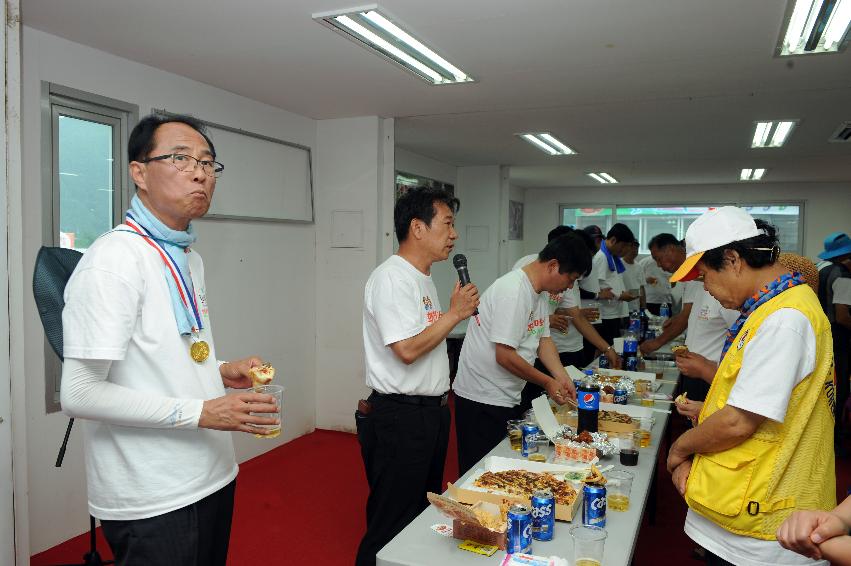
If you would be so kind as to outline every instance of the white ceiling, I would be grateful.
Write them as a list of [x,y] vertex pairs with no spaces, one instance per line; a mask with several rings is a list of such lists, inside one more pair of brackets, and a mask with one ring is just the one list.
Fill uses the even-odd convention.
[[[371,115],[397,118],[396,139],[400,147],[457,165],[510,164],[512,181],[524,187],[597,185],[583,173],[606,170],[627,185],[673,185],[735,182],[742,167],[767,167],[766,181],[851,181],[851,144],[828,144],[827,139],[842,121],[851,120],[851,49],[839,54],[780,59],[773,56],[786,7],[786,0],[397,0],[382,0],[378,5],[478,81],[472,84],[431,86],[311,20],[311,14],[361,5],[343,0],[146,0],[140,3],[111,0],[23,0],[23,20],[26,25],[255,99],[293,112],[318,119]],[[801,119],[785,148],[771,150],[749,149],[755,119]],[[581,154],[551,158],[511,135],[517,131],[551,131]]]

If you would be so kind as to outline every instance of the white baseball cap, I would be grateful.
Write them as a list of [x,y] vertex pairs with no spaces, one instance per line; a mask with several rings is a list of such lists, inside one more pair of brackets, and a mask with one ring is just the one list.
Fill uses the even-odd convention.
[[676,272],[670,278],[671,282],[694,280],[698,275],[696,265],[705,252],[728,244],[761,235],[763,231],[758,228],[753,218],[743,209],[731,206],[726,206],[707,211],[693,222],[688,229],[685,237],[686,249],[686,259]]

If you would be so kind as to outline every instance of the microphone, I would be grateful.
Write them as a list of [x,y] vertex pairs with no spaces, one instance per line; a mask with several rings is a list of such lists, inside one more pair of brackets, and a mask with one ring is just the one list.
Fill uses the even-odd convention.
[[[467,259],[465,255],[458,253],[453,258],[453,264],[457,271],[460,283],[462,287],[472,282],[471,281],[467,265]],[[476,317],[477,324],[479,324],[478,316],[479,312],[477,308],[473,311],[473,316]]]

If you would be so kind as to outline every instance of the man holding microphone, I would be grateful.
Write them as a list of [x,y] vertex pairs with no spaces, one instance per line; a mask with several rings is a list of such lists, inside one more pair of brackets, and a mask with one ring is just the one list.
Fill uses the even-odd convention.
[[377,553],[428,505],[426,492],[441,492],[444,465],[448,442],[450,415],[447,399],[449,387],[449,365],[445,339],[458,323],[470,317],[478,305],[478,291],[474,285],[455,285],[448,312],[442,314],[431,272],[432,263],[448,259],[457,238],[453,220],[461,203],[445,190],[421,188],[411,190],[399,199],[394,210],[394,223],[399,246],[398,252],[376,268],[366,283],[363,312],[366,383],[373,391],[367,400],[360,400],[356,414],[357,432],[370,491],[366,506],[367,530],[359,547],[356,562],[358,566],[375,564]]

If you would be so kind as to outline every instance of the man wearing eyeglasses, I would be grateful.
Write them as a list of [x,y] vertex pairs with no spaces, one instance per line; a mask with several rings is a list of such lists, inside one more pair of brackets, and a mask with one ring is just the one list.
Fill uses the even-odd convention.
[[137,189],[124,223],[99,238],[86,252],[66,286],[63,318],[65,355],[60,396],[64,413],[84,420],[89,510],[98,519],[119,565],[226,565],[237,467],[230,435],[218,431],[266,432],[257,425],[276,424],[278,420],[249,414],[278,412],[272,396],[258,393],[225,394],[225,387],[250,388],[248,371],[263,362],[257,357],[218,363],[210,325],[202,259],[191,247],[196,238],[191,222],[207,213],[222,166],[201,122],[187,116],[151,116],[142,119],[132,132],[128,146],[130,172]]

